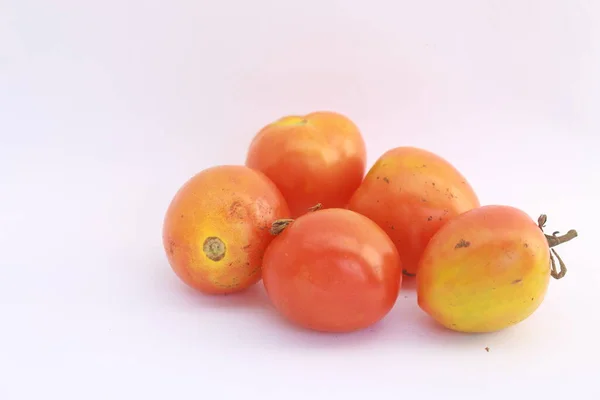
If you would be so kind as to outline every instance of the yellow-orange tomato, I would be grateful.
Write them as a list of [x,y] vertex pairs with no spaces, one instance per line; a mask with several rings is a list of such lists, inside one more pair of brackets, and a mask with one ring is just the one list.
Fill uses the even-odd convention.
[[348,208],[369,217],[385,230],[395,243],[402,259],[405,274],[412,275],[417,273],[418,263],[424,249],[432,235],[451,218],[480,205],[477,195],[462,174],[446,160],[431,152],[413,147],[399,147],[390,150],[383,154],[370,169],[363,182],[350,200]]
[[176,274],[188,285],[202,292],[210,294],[224,294],[240,291],[260,281],[262,259],[265,249],[273,238],[269,231],[271,224],[278,219],[289,217],[289,210],[282,195],[273,183],[261,173],[244,166],[217,166],[206,169],[192,177],[179,189],[169,206],[164,220],[163,231],[163,243],[169,263]]
[[443,226],[433,237],[426,248],[420,263],[417,283],[418,305],[438,322],[449,329],[465,332],[490,332],[500,330],[525,320],[540,306],[547,290],[550,276],[550,257],[548,241],[540,228],[524,211],[508,206],[484,206],[465,213],[453,219]]
[[361,183],[366,167],[366,148],[361,134],[355,124],[346,117],[338,113],[321,111],[301,116],[286,116],[264,127],[253,139],[247,153],[246,165],[264,173],[274,182],[283,194],[294,218],[307,212],[309,208],[320,202],[323,208],[345,207],[351,195]]

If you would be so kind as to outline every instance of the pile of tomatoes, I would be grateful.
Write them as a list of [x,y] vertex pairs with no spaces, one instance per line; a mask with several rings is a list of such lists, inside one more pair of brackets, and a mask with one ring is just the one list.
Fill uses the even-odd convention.
[[444,327],[463,332],[489,332],[505,328],[524,320],[538,308],[546,293],[550,277],[561,278],[567,269],[552,247],[578,236],[574,229],[563,235],[546,235],[542,229],[546,220],[543,214],[536,222],[520,209],[503,205],[481,205],[476,193],[467,180],[450,162],[427,150],[411,147],[397,147],[384,152],[367,172],[365,140],[355,124],[345,116],[334,112],[316,112],[303,116],[287,116],[267,125],[258,132],[249,146],[245,165],[220,165],[203,170],[186,182],[175,195],[166,213],[163,229],[163,243],[170,266],[184,283],[207,295],[227,294],[242,291],[261,281],[274,308],[285,318],[302,327],[323,332],[348,332],[363,329],[383,319],[394,308],[403,280],[416,279],[417,305]]

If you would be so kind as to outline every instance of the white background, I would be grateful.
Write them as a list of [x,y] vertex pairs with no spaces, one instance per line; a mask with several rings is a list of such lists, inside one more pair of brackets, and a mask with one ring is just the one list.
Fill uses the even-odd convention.
[[[0,399],[222,399],[487,398],[599,398],[600,276],[597,250],[600,125],[600,3],[592,0],[317,1],[52,0],[0,0]],[[384,321],[363,332],[349,335],[324,335],[300,331],[284,323],[269,305],[260,285],[242,295],[211,299],[191,292],[170,272],[161,244],[162,218],[174,191],[195,172],[214,164],[242,163],[251,136],[265,124],[284,115],[325,109],[343,112],[357,123],[367,139],[370,165],[384,150],[401,145],[423,146],[449,159],[469,178],[484,204],[510,204],[532,215],[549,214],[548,231],[576,228],[581,236],[558,250],[571,268],[563,281],[552,281],[545,302],[531,318],[510,330],[488,335],[460,335],[437,328],[416,306],[414,288],[404,287],[395,308]]]

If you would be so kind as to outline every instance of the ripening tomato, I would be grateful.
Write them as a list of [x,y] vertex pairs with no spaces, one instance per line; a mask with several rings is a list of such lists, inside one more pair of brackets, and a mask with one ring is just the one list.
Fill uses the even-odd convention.
[[310,206],[320,203],[325,208],[345,207],[351,195],[361,183],[366,167],[366,150],[362,135],[356,125],[346,117],[338,113],[321,111],[302,116],[286,116],[262,128],[253,139],[247,153],[246,165],[264,173],[274,182],[283,194],[294,218],[307,212]]
[[263,282],[268,296],[278,311],[290,321],[304,328],[327,332],[347,332],[363,329],[382,319],[392,308],[398,296],[402,278],[400,258],[394,245],[384,231],[366,217],[345,209],[327,209],[305,214],[294,221],[276,236],[265,252],[263,263]]
[[163,243],[169,263],[176,274],[188,285],[202,292],[210,294],[224,294],[240,291],[260,281],[262,259],[264,251],[273,238],[269,231],[270,225],[276,220],[289,217],[289,210],[282,195],[273,183],[261,173],[244,166],[230,166],[226,165],[208,168],[195,175],[180,188],[170,203],[164,220],[163,231]]
[[401,256],[405,274],[410,275],[416,274],[419,260],[424,249],[432,235],[451,218],[480,205],[477,195],[462,174],[446,160],[431,152],[413,147],[399,147],[390,150],[383,154],[370,169],[363,182],[350,200],[348,208],[366,216],[382,227],[395,243]]
[[[549,240],[555,245],[576,237],[576,231],[571,231],[563,237],[545,235],[540,226],[521,210],[507,206],[484,206],[466,212],[452,219],[435,234],[424,251],[417,277],[417,293],[419,306],[436,321],[451,330],[480,333],[500,330],[516,324],[528,318],[541,304],[545,296],[551,274]],[[561,273],[551,275],[560,279]]]

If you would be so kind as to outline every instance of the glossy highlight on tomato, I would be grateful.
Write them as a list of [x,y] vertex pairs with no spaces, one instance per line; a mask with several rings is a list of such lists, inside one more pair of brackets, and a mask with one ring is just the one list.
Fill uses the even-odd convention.
[[450,163],[434,153],[414,147],[398,147],[385,152],[371,167],[364,180],[349,202],[348,208],[366,216],[377,223],[390,237],[398,248],[407,275],[415,275],[424,249],[432,235],[450,219],[480,205],[477,195],[464,176]]
[[273,238],[269,231],[270,226],[275,220],[289,217],[289,210],[283,196],[272,182],[261,173],[244,166],[222,165],[206,169],[193,176],[179,189],[169,205],[163,224],[163,245],[170,265],[179,278],[192,288],[207,294],[224,294],[242,291],[260,280],[262,259],[266,248]]
[[305,214],[289,224],[271,243],[265,253],[263,263],[263,281],[267,294],[279,313],[294,324],[309,329],[326,332],[348,332],[363,329],[383,319],[393,307],[398,296],[402,280],[401,261],[395,246],[382,229],[369,219],[349,210],[335,208],[315,211]]
[[328,111],[320,111],[301,116],[289,115],[263,127],[252,140],[247,153],[246,165],[264,173],[273,181],[283,194],[289,206],[293,217],[306,213],[308,208],[320,202],[323,208],[345,207],[349,199],[363,179],[366,168],[366,147],[360,131],[352,121],[342,114]]

